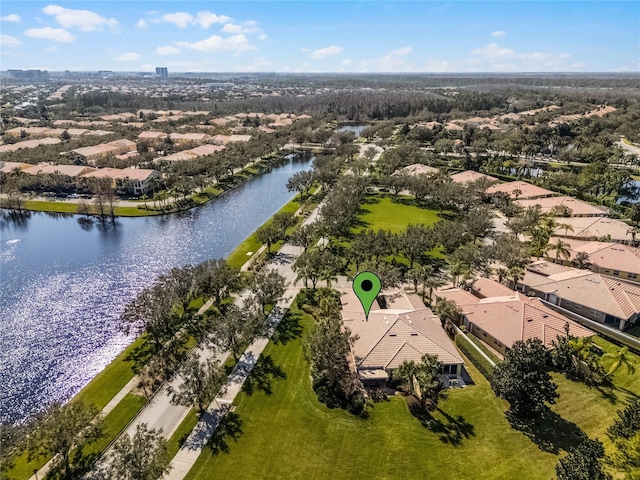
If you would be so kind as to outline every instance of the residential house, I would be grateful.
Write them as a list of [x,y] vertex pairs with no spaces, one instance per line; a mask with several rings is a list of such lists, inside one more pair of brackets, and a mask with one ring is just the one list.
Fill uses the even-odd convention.
[[17,168],[20,171],[26,170],[24,169],[32,167],[34,166],[31,164],[19,162],[0,162],[0,172],[6,174],[14,172]]
[[454,183],[469,183],[474,182],[480,179],[485,179],[497,182],[498,180],[494,177],[478,172],[470,170],[464,171],[449,175]]
[[77,158],[81,159],[87,163],[93,165],[97,159],[113,155],[118,155],[137,150],[137,143],[126,139],[122,139],[111,142],[89,147],[85,147],[72,150],[71,154]]
[[514,181],[512,182],[502,183],[494,185],[487,189],[486,194],[491,197],[494,197],[497,193],[505,194],[514,200],[523,199],[536,199],[554,196],[557,194],[552,191],[532,184],[524,181]]
[[23,169],[23,172],[30,175],[60,175],[67,187],[72,188],[77,188],[79,179],[85,175],[94,171],[96,169],[82,165],[61,165],[41,164]]
[[425,174],[428,175],[436,175],[441,171],[437,168],[433,167],[422,164],[413,164],[397,170],[393,175],[403,175],[416,176]]
[[424,354],[436,355],[443,366],[442,375],[445,382],[452,378],[458,382],[463,369],[463,361],[455,346],[442,327],[440,320],[422,301],[417,295],[409,295],[401,290],[383,292],[380,297],[385,299],[384,309],[376,300],[372,306],[367,321],[359,301],[352,289],[341,289],[342,317],[344,326],[358,337],[353,346],[353,362],[361,380],[368,385],[384,383],[391,378],[393,371],[405,361],[414,361],[419,362]]
[[121,169],[111,168],[102,168],[93,171],[83,176],[85,178],[109,178],[112,182],[112,186],[120,193],[132,194],[136,196],[142,195],[147,193],[155,187],[161,175],[157,170],[130,168]]
[[59,138],[41,138],[39,139],[35,139],[18,142],[12,144],[8,144],[0,145],[0,153],[13,152],[25,148],[33,148],[37,147],[41,145],[51,145],[60,143],[63,141]]
[[227,140],[227,143],[234,143],[247,142],[251,139],[252,135],[245,135],[233,134],[232,136],[231,134]]
[[637,282],[640,275],[640,251],[635,247],[616,243],[591,241],[584,241],[573,239],[563,239],[570,256],[567,259],[561,256],[556,260],[553,256],[548,254],[546,257],[549,261],[553,261],[569,267],[579,253],[584,253],[588,255],[589,268],[592,272],[613,276],[635,282]]
[[504,354],[517,341],[524,341],[534,338],[540,339],[546,347],[550,348],[557,337],[565,334],[565,329],[568,324],[570,334],[579,337],[588,337],[595,333],[544,305],[540,298],[531,298],[507,288],[495,281],[487,278],[481,278],[474,283],[471,292],[457,288],[442,290],[435,292],[437,300],[452,300],[462,311],[464,327],[469,331],[499,353]]
[[640,315],[640,285],[628,282],[587,270],[583,270],[567,267],[542,260],[534,262],[527,267],[524,277],[518,282],[517,289],[529,295],[534,295],[586,318],[622,330],[634,324]]
[[[633,243],[633,231],[628,224],[622,221],[606,217],[555,217],[558,226],[552,235],[577,239],[585,241],[604,241],[627,244]],[[567,228],[561,224],[567,225],[571,228]]]
[[610,216],[610,212],[608,208],[600,206],[596,206],[577,199],[573,197],[563,196],[555,196],[551,197],[530,199],[520,199],[515,202],[516,203],[526,209],[526,208],[537,205],[541,206],[541,212],[544,214],[565,209],[569,212],[571,217],[606,217]]

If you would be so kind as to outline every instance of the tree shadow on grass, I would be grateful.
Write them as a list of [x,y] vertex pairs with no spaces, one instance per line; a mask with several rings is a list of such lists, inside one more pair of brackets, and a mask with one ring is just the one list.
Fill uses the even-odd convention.
[[275,363],[270,355],[263,355],[257,362],[242,386],[242,391],[249,396],[258,391],[262,391],[267,395],[272,395],[272,384],[274,380],[286,379],[286,375],[282,368]]
[[242,423],[243,423],[238,414],[234,412],[228,412],[221,420],[213,434],[207,443],[208,447],[211,449],[212,455],[217,455],[221,453],[229,453],[229,448],[228,439],[233,439],[235,442],[243,432],[242,429]]
[[439,435],[439,439],[442,443],[451,445],[456,447],[461,445],[464,440],[476,436],[474,425],[467,422],[463,416],[459,415],[456,417],[451,416],[441,409],[437,407],[434,408],[445,417],[445,421],[433,417],[431,413],[422,409],[417,399],[413,396],[406,397],[409,409],[413,416],[419,419],[423,426],[433,432]]
[[143,341],[143,343],[135,348],[126,356],[125,361],[133,363],[132,369],[135,373],[139,373],[142,369],[149,361],[150,358],[154,355],[155,351],[152,342]]
[[512,427],[521,432],[539,447],[541,451],[552,453],[557,455],[561,450],[568,451],[587,438],[586,434],[574,423],[568,421],[547,407],[541,413],[538,418],[530,419],[522,419],[517,417],[508,411],[506,417]]
[[272,340],[276,345],[280,344],[285,345],[290,341],[300,337],[303,331],[301,324],[301,314],[289,311],[285,314],[273,335]]

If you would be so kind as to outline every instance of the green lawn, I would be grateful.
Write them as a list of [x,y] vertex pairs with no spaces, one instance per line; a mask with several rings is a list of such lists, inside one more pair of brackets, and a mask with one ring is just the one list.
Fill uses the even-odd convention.
[[198,417],[196,411],[192,408],[173,434],[168,440],[169,455],[171,459],[176,455],[180,447],[186,440],[198,421]]
[[[269,344],[263,354],[285,371],[286,379],[273,382],[271,396],[258,391],[251,396],[241,393],[236,400],[240,431],[235,440],[229,437],[215,440],[215,449],[203,453],[188,476],[189,480],[219,478],[346,479],[387,478],[488,479],[505,478],[550,479],[553,475],[557,455],[540,450],[522,433],[511,428],[504,416],[506,404],[495,397],[488,383],[471,364],[468,368],[477,385],[450,391],[450,396],[433,415],[436,420],[431,428],[426,427],[410,413],[404,398],[395,396],[388,401],[374,404],[367,419],[357,418],[341,410],[330,410],[317,401],[309,383],[309,367],[304,358],[300,338],[283,345]],[[307,329],[313,320],[305,315],[301,324]]]
[[[559,400],[553,409],[563,417],[576,424],[593,438],[598,438],[607,446],[612,445],[604,433],[617,416],[616,411],[622,409],[631,398],[640,395],[640,356],[629,354],[636,367],[636,372],[632,374],[622,367],[613,374],[613,387],[590,388],[582,383],[570,380],[560,374],[552,373],[553,377],[558,386]],[[594,341],[604,349],[605,353],[618,351],[619,347],[597,336]],[[607,371],[614,360],[602,357],[602,364]]]
[[131,344],[120,354],[103,370],[99,373],[74,397],[72,401],[81,401],[88,405],[92,404],[100,410],[121,390],[134,375],[133,369],[137,361],[143,363],[150,357],[151,351],[146,346],[145,340],[146,336],[142,335]]
[[396,233],[403,231],[408,224],[419,224],[432,225],[437,222],[440,218],[436,211],[422,208],[414,204],[413,197],[399,196],[396,198],[385,195],[371,195],[366,197],[366,202],[360,206],[365,213],[360,216],[360,220],[365,224],[360,229],[368,229],[375,230],[384,229]]

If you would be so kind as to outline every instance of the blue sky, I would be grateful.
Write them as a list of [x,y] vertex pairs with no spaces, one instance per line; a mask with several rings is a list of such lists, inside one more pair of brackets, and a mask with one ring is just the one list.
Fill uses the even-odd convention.
[[229,1],[207,2],[185,1],[65,1],[40,2],[3,0],[0,13],[1,44],[0,69],[11,69],[152,71],[155,66],[167,66],[170,71],[254,72],[467,72],[640,71],[640,2],[472,1],[428,2],[409,1],[391,2],[363,1]]

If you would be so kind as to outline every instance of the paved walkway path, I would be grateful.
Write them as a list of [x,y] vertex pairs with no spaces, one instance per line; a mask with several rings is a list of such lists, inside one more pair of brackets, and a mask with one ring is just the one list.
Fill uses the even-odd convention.
[[235,367],[222,390],[225,393],[218,397],[210,404],[205,413],[171,462],[172,469],[164,478],[168,480],[180,480],[184,479],[206,446],[221,420],[228,411],[228,407],[235,399],[276,329],[284,315],[285,311],[290,307],[300,289],[294,286],[296,275],[292,268],[293,263],[300,253],[301,248],[286,243],[272,260],[267,264],[266,269],[274,269],[285,278],[285,283],[288,287],[283,297],[278,303],[268,318],[266,335],[255,340],[246,350]]

